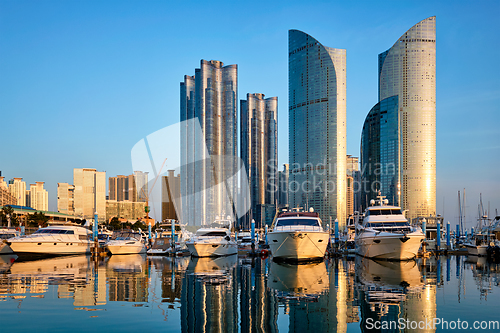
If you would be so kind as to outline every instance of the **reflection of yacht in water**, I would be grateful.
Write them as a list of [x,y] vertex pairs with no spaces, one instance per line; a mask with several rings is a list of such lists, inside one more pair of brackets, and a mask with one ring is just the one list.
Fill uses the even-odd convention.
[[323,229],[321,220],[318,214],[311,208],[309,212],[282,212],[278,214],[268,234],[268,240],[272,255],[274,260],[300,261],[320,260],[324,257],[328,243],[329,237],[329,233]]
[[115,272],[122,273],[131,273],[142,272],[145,268],[146,258],[146,254],[130,254],[126,255],[116,256],[111,256],[107,262],[107,267]]
[[403,318],[418,321],[432,320],[436,315],[435,292],[435,286],[425,285],[420,271],[416,261],[379,261],[357,256],[356,263],[357,289],[359,293],[360,308],[362,312],[362,317],[365,322],[369,318],[379,321],[393,321],[397,322],[399,318]]
[[192,258],[188,266],[187,273],[195,276],[197,280],[201,281],[205,283],[214,285],[230,283],[231,279],[230,269],[237,267],[237,256],[222,256],[224,257],[210,258]]
[[0,257],[0,274],[3,273],[7,272],[15,260],[16,260],[17,256],[13,254],[1,254]]
[[316,263],[300,264],[294,264],[271,262],[270,267],[270,271],[268,281],[268,286],[276,291],[278,298],[283,299],[315,300],[321,294],[329,291],[329,277],[327,271],[325,261]]
[[400,207],[392,206],[388,206],[388,200],[383,196],[378,197],[379,204],[375,206],[375,200],[371,200],[371,206],[366,209],[362,221],[357,222],[355,241],[358,254],[370,258],[396,260],[404,260],[413,259],[417,254],[424,236],[422,232],[419,228],[411,226],[408,221],[402,213]]
[[84,255],[80,255],[78,256],[68,256],[51,258],[31,261],[14,262],[10,268],[10,276],[15,276],[19,277],[28,276],[35,276],[38,278],[50,279],[51,283],[55,284],[55,281],[63,281],[67,283],[71,283],[79,281],[83,283],[87,283],[86,280],[89,271],[90,263],[89,257]]

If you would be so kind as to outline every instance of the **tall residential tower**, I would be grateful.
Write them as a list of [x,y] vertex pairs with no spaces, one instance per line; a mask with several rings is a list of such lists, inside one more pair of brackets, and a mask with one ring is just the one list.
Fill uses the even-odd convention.
[[[200,68],[196,69],[194,77],[186,75],[181,83],[181,151],[181,199],[182,214],[178,214],[182,222],[191,225],[202,225],[209,224],[222,215],[227,216],[234,220],[233,209],[234,205],[227,190],[237,185],[234,177],[237,167],[237,65],[225,65],[220,61],[212,61],[201,60]],[[195,119],[199,122],[189,121]]]
[[338,218],[341,227],[346,224],[346,50],[326,47],[310,36],[298,30],[289,30],[289,155],[290,169],[289,198],[291,207],[312,207],[317,211],[324,222]]
[[[276,198],[278,182],[277,175],[278,168],[277,159],[277,97],[272,97],[265,99],[263,94],[247,94],[247,100],[241,100],[241,157],[248,173],[248,180],[251,196],[251,214],[247,214],[246,218],[243,223],[244,228],[250,228],[250,218],[255,219],[257,227],[262,227],[266,224],[271,225],[276,205]],[[266,215],[271,216],[271,219],[266,219]]]
[[390,202],[401,206],[408,211],[407,217],[427,216],[436,214],[436,56],[436,18],[432,16],[418,23],[401,36],[391,48],[379,55],[379,101],[368,114],[363,127],[361,143],[361,160],[365,190],[363,201],[364,208],[371,198],[375,197],[379,191],[388,198]]

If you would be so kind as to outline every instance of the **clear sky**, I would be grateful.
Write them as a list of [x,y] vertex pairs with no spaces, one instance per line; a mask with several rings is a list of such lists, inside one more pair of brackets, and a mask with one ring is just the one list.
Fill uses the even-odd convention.
[[377,68],[378,54],[390,48],[403,33],[421,20],[434,15],[437,19],[437,211],[454,224],[458,217],[457,191],[467,189],[467,227],[475,225],[480,192],[485,208],[500,209],[500,1],[313,1],[119,1],[0,1],[0,169],[5,178],[22,177],[28,184],[44,180],[49,193],[49,208],[57,211],[57,182],[73,182],[73,168],[95,168],[109,176],[132,174],[130,153],[134,144],[151,133],[179,121],[179,84],[185,75],[193,75],[201,59],[222,61],[226,64],[238,64],[239,98],[244,99],[247,93],[264,93],[266,97],[277,96],[279,108],[279,164],[288,163],[288,29],[305,31],[326,46],[347,49],[347,153],[359,157],[360,134],[365,117],[377,100]]

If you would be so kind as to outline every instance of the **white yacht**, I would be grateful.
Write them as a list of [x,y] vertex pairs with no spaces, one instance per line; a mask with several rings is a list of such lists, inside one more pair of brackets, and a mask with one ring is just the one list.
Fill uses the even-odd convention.
[[[191,234],[180,225],[178,221],[172,220],[164,220],[158,227],[156,230],[156,236],[153,243],[152,247],[147,251],[147,254],[152,255],[167,255],[183,253],[188,250],[185,243],[187,239]],[[172,241],[172,225],[174,225],[174,241]]]
[[329,237],[329,232],[324,230],[322,226],[322,222],[318,215],[311,207],[309,212],[282,212],[277,215],[268,234],[268,241],[272,255],[274,260],[297,261],[306,261],[322,259],[324,256],[328,245]]
[[231,220],[217,220],[208,227],[203,227],[197,230],[194,236],[190,240],[186,241],[186,245],[191,255],[195,257],[200,257],[223,256],[237,254],[238,250],[237,242],[231,235],[230,227],[231,225]]
[[379,204],[375,206],[375,200],[371,200],[371,206],[366,209],[361,222],[359,220],[356,226],[355,242],[357,253],[362,256],[372,258],[394,260],[406,260],[413,259],[417,254],[424,236],[420,228],[411,226],[403,214],[400,207],[392,206],[388,206],[388,200],[383,196],[378,196]]
[[19,231],[14,228],[0,228],[0,255],[8,254],[12,254],[13,252],[9,245],[7,245],[7,239],[20,236],[20,231]]
[[133,230],[125,230],[119,232],[104,244],[105,248],[113,255],[120,254],[135,254],[146,253],[146,247],[141,233]]
[[7,243],[14,252],[18,255],[59,255],[82,254],[90,253],[93,244],[91,231],[86,228],[74,223],[52,223],[47,227],[41,228],[32,234],[25,236],[11,238],[7,240]]

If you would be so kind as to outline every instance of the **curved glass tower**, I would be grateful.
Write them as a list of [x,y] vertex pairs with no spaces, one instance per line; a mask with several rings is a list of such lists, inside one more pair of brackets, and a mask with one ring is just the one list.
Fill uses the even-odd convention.
[[312,207],[317,211],[324,222],[328,223],[329,218],[338,219],[341,226],[345,225],[346,219],[346,50],[326,47],[307,34],[297,30],[289,30],[289,160],[290,164],[289,189],[290,207]]
[[[436,101],[435,69],[436,59],[436,33],[435,26],[436,18],[432,16],[418,23],[401,36],[391,48],[379,55],[379,102],[367,116],[363,129],[361,150],[363,178],[366,184],[363,202],[366,207],[366,201],[375,196],[378,190],[408,211],[407,217],[427,216],[436,214],[436,129],[435,125]],[[381,182],[373,186],[374,179]],[[375,189],[370,188],[378,185],[382,187]],[[380,138],[376,139],[378,129]]]

